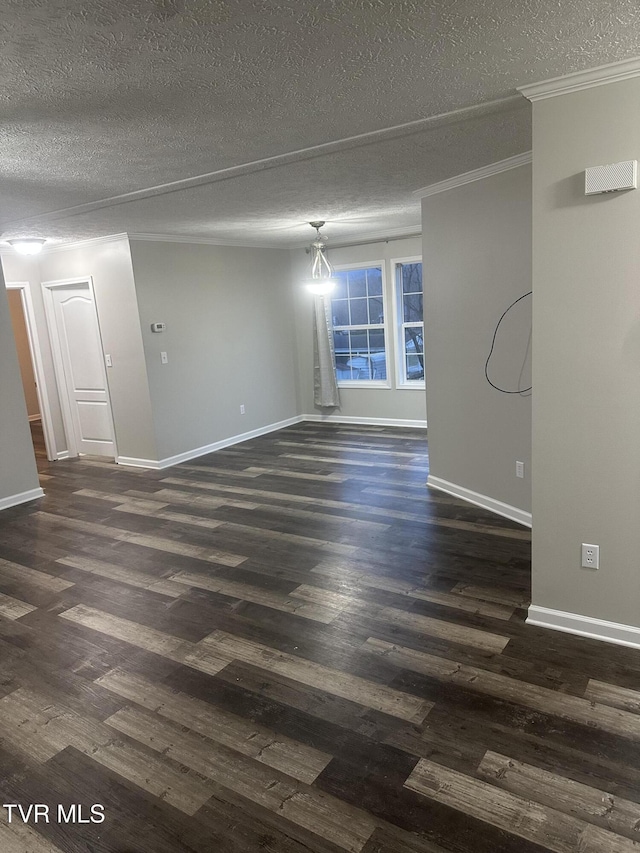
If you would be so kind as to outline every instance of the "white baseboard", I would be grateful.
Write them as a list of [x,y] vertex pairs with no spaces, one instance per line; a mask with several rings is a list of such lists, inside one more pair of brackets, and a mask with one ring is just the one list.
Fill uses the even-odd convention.
[[315,413],[302,415],[300,420],[306,421],[361,425],[384,426],[414,428],[418,428],[427,429],[427,420],[418,420],[383,418],[375,418],[337,415],[332,414],[328,415]]
[[640,648],[640,628],[622,624],[543,607],[535,605],[531,605],[528,610],[528,616],[525,622],[529,624],[634,648]]
[[[309,414],[295,416],[279,422],[273,423],[245,433],[236,435],[180,454],[158,460],[121,456],[116,457],[116,463],[126,466],[144,468],[155,470],[161,470],[262,435],[267,434],[304,421],[325,422],[417,428],[427,428],[426,420],[409,420],[353,417],[336,415]],[[58,454],[58,458],[63,458],[62,454]]]
[[284,428],[302,421],[302,416],[294,416],[294,417],[221,440],[201,447],[159,460],[154,460],[130,457],[119,456],[115,459],[118,464],[135,467],[150,468],[156,470],[161,470],[199,457],[207,454]]
[[118,455],[115,459],[117,464],[125,466],[150,469],[158,470],[164,466],[161,465],[161,461],[149,459],[122,456]]
[[[120,456],[116,456],[116,462],[121,465],[159,470],[179,464],[238,443],[276,431],[303,421],[382,426],[390,426],[414,428],[427,428],[427,420],[421,420],[370,418],[334,415],[324,415],[315,413],[311,414],[300,415],[241,434],[201,447],[159,460]],[[57,458],[63,458],[60,453]]]
[[36,414],[34,415],[30,415],[28,419],[30,423],[38,421],[41,421],[41,416],[40,414]]
[[37,499],[44,496],[44,492],[42,488],[36,488],[27,491],[9,496],[4,498],[0,498],[0,510],[6,509],[11,507]]
[[468,489],[440,478],[429,475],[427,481],[428,486],[461,499],[528,527],[532,527],[532,517],[530,513],[487,496]]
[[57,461],[65,460],[66,459],[70,458],[70,454],[68,450],[67,450],[56,453],[56,457]]

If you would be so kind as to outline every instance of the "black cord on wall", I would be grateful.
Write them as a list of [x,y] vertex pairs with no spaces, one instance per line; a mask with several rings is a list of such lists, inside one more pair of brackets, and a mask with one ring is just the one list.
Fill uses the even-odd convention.
[[485,363],[485,377],[487,381],[492,387],[501,392],[507,394],[523,394],[532,390],[532,386],[522,389],[512,390],[508,390],[500,387],[491,381],[488,371],[489,367],[489,363],[493,353],[496,341],[497,334],[501,323],[510,310],[519,302],[532,294],[531,290],[518,298],[504,311],[495,327],[492,339],[491,347]]

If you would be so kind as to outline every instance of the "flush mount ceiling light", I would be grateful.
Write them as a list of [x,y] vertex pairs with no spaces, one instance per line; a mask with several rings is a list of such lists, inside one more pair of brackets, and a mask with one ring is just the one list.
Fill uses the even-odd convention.
[[46,241],[46,238],[27,237],[29,238],[19,238],[11,239],[7,241],[19,254],[26,255],[35,255],[40,253]]
[[307,251],[311,256],[311,277],[303,282],[308,290],[317,295],[323,295],[331,292],[337,283],[333,275],[333,269],[327,257],[327,238],[319,233],[325,221],[313,221],[309,223],[317,231],[316,236]]

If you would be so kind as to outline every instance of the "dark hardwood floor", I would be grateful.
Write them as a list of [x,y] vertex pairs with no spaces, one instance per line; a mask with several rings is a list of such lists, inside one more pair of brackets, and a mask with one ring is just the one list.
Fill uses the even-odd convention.
[[[0,513],[0,792],[3,804],[49,805],[49,822],[0,811],[0,853],[431,853],[624,853],[640,849],[640,652],[524,625],[530,578],[528,530],[425,487],[428,464],[424,432],[304,423],[158,473],[128,468],[91,458],[51,463],[37,453],[46,498]],[[84,823],[63,822],[71,804],[81,804]],[[91,805],[104,807],[104,822],[91,822]]]

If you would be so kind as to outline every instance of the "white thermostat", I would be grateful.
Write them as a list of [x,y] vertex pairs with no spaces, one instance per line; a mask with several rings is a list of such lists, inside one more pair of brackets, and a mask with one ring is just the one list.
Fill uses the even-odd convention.
[[151,323],[151,331],[155,333],[165,332],[166,328],[166,323],[162,322]]

